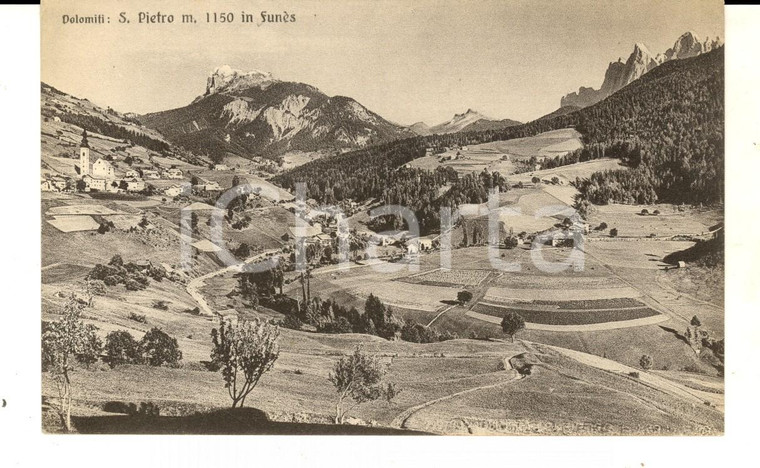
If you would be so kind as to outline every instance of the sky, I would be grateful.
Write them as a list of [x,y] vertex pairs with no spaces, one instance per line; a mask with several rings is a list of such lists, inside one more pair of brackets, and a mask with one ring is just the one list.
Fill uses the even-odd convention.
[[[685,31],[693,31],[699,38],[724,36],[723,2],[711,0],[673,1],[627,0],[563,1],[523,0],[365,0],[278,1],[138,0],[42,0],[42,80],[60,90],[124,112],[146,113],[185,106],[205,91],[206,79],[213,69],[224,64],[240,70],[265,70],[282,80],[309,83],[329,95],[349,96],[390,121],[406,125],[421,121],[435,125],[471,108],[491,118],[529,121],[558,109],[561,97],[583,86],[600,87],[609,62],[628,58],[636,42],[644,43],[654,54],[665,51]],[[111,19],[108,24],[62,24],[63,15],[78,16],[101,14]],[[138,12],[175,14],[173,24],[138,24]],[[261,23],[260,12],[295,14],[295,23]],[[229,12],[235,15],[233,24],[206,23],[206,13]],[[181,14],[194,14],[196,24],[181,24]],[[242,12],[252,14],[258,22],[241,23]],[[119,12],[125,12],[131,23],[119,24]]]

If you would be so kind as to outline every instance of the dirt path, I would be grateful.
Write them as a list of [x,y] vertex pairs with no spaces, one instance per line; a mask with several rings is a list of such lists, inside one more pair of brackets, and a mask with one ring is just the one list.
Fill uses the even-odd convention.
[[[471,388],[440,397],[408,408],[395,417],[390,424],[391,427],[398,428],[406,428],[406,424],[409,418],[419,411],[435,404],[455,398],[473,392],[498,387],[526,377],[520,375],[515,369],[511,368],[504,371],[506,379],[495,383]],[[508,364],[512,358],[523,353],[521,352],[510,355],[502,361]]]
[[242,266],[253,261],[255,261],[268,255],[276,253],[281,249],[271,249],[251,257],[238,264],[219,269],[205,275],[195,278],[188,283],[186,289],[188,293],[198,304],[202,315],[206,315],[211,316],[215,315],[215,311],[210,307],[204,297],[199,291],[205,284],[205,280],[230,272],[239,272]]
[[683,385],[655,374],[630,367],[615,361],[590,354],[565,348],[541,344],[583,364],[593,367],[611,372],[627,374],[633,372],[638,372],[640,381],[663,392],[680,397],[694,404],[704,404],[705,401],[712,403],[722,412],[722,395],[712,394],[692,389]]

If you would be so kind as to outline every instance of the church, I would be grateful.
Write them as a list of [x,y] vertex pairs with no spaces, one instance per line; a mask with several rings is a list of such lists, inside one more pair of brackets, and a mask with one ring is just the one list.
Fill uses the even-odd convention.
[[109,162],[104,159],[100,158],[93,164],[90,163],[90,150],[87,139],[87,133],[84,129],[80,146],[79,161],[79,165],[75,167],[81,179],[85,182],[87,192],[91,189],[100,190],[105,190],[112,186],[113,181],[116,179],[114,167]]

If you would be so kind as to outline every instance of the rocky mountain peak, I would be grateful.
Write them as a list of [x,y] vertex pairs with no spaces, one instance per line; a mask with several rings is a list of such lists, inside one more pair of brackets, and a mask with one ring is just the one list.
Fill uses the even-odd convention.
[[671,48],[665,52],[655,55],[641,42],[636,43],[632,52],[626,62],[619,61],[610,63],[606,72],[602,86],[599,90],[588,87],[581,87],[578,92],[571,93],[563,97],[561,101],[561,107],[571,106],[586,107],[602,100],[666,61],[689,58],[708,52],[718,47],[722,44],[719,39],[701,41],[694,32],[688,31],[680,36]]
[[206,91],[204,96],[222,92],[232,92],[255,87],[263,87],[276,81],[269,72],[254,70],[246,72],[234,69],[228,65],[224,65],[214,69],[210,74],[207,80]]

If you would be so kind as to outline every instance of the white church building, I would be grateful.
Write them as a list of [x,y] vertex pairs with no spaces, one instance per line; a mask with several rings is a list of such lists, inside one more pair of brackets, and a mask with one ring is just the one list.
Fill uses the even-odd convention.
[[109,162],[104,159],[100,158],[93,164],[90,163],[90,149],[88,144],[86,131],[84,131],[81,146],[80,144],[79,164],[78,168],[80,178],[85,181],[87,192],[91,189],[100,190],[104,190],[111,185],[116,178],[114,168]]

